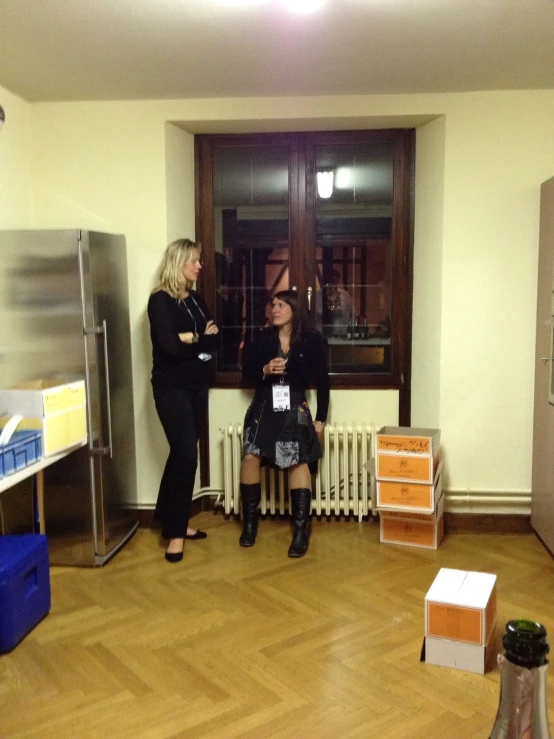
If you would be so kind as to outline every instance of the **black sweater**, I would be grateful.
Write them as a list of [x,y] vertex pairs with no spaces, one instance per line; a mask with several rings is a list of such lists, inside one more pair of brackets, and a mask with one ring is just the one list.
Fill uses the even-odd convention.
[[[314,379],[317,392],[317,412],[314,420],[325,422],[327,417],[330,395],[326,351],[322,335],[313,331],[308,331],[297,341],[291,344],[283,382],[290,385],[291,389],[305,391]],[[277,358],[279,349],[278,331],[274,328],[261,329],[255,336],[253,343],[244,345],[242,375],[245,380],[257,382],[257,393],[261,393],[273,384],[281,382],[281,375],[269,375],[263,378],[263,367],[272,359]]]
[[[208,383],[212,373],[213,360],[206,362],[198,358],[200,353],[213,353],[219,345],[220,337],[216,334],[204,335],[207,322],[214,319],[198,292],[191,291],[189,297],[183,300],[177,300],[165,291],[161,290],[150,295],[148,306],[148,313],[153,351],[152,383],[155,389],[183,388],[196,389]],[[195,344],[184,343],[179,338],[179,334],[194,331],[199,334],[199,342]]]

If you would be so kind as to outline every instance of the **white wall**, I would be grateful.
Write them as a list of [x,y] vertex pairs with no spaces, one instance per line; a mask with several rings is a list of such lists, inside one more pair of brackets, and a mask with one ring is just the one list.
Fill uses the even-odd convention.
[[540,184],[554,173],[554,90],[533,93],[473,94],[446,119],[446,132],[441,359],[440,420],[444,438],[448,473],[447,488],[461,492],[529,492],[531,480],[535,327],[540,190]]
[[173,124],[165,123],[165,158],[166,180],[166,212],[167,222],[166,243],[170,242],[185,235],[193,239],[195,235],[195,222],[194,211],[189,205],[194,202],[195,195],[194,162],[194,136]]
[[414,251],[413,331],[412,344],[412,425],[427,428],[440,428],[440,395],[442,284],[445,150],[446,117],[443,116],[417,129],[416,134],[416,175],[414,241],[418,246]]
[[31,106],[0,86],[0,103],[5,110],[6,120],[0,132],[0,229],[13,229],[30,228],[32,219],[31,181],[29,151],[30,141],[30,126]]
[[[413,389],[414,423],[435,423],[441,427],[450,489],[467,491],[469,500],[490,491],[529,492],[530,486],[539,186],[554,173],[554,91],[357,97],[44,104],[32,106],[31,163],[36,226],[94,228],[126,233],[128,242],[139,489],[139,503],[153,503],[165,450],[149,392],[150,348],[144,311],[152,279],[170,232],[194,223],[191,150],[177,130],[168,129],[166,122],[177,122],[186,130],[293,130],[297,128],[361,127],[436,119],[417,131]],[[374,407],[374,392],[352,390],[334,394],[332,412],[369,419],[375,413],[390,422],[398,403],[391,392],[383,406]],[[233,414],[241,415],[246,402],[241,391],[213,390],[211,396],[212,429],[216,430]],[[175,182],[181,176],[167,160],[169,150],[182,151],[185,201],[180,208]],[[213,464],[218,471],[221,459],[214,452]]]

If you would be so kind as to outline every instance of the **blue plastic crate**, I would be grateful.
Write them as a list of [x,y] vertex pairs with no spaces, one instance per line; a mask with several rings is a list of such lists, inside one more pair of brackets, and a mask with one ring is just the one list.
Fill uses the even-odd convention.
[[39,460],[42,455],[42,435],[40,431],[26,430],[15,431],[8,443],[0,446],[0,479],[22,469]]
[[51,597],[49,561],[46,536],[38,534],[0,535],[0,655],[12,650],[48,613],[51,607]]

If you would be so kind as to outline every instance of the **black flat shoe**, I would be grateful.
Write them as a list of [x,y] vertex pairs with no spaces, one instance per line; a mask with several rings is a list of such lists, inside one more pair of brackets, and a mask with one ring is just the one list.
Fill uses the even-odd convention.
[[195,533],[196,534],[191,535],[185,534],[184,538],[187,540],[196,540],[203,539],[207,538],[208,534],[198,529]]
[[166,551],[165,556],[165,558],[168,562],[172,563],[176,563],[180,562],[183,558],[183,552],[179,552],[171,553]]

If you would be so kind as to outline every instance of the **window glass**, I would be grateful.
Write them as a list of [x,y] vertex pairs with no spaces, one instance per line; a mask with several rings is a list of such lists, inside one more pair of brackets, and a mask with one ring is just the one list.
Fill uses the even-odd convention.
[[251,341],[254,331],[266,323],[270,298],[274,292],[289,288],[289,151],[287,147],[266,146],[260,147],[217,148],[213,151],[213,208],[216,281],[216,310],[220,327],[221,345],[217,357],[217,370],[225,372],[239,369],[241,352],[245,341]]
[[383,387],[400,389],[400,418],[409,419],[413,248],[413,190],[414,131],[406,128],[369,131],[330,131],[196,136],[197,193],[197,237],[203,243],[206,268],[202,273],[200,288],[213,309],[220,329],[221,345],[217,353],[215,385],[237,387],[241,381],[240,369],[243,347],[268,320],[268,302],[279,289],[296,289],[306,302],[315,326],[326,338],[332,387]]
[[393,143],[375,143],[316,146],[315,162],[316,193],[315,202],[316,275],[315,318],[317,327],[327,338],[329,349],[329,364],[331,372],[346,373],[388,372],[390,368],[392,325],[391,295],[392,273],[393,173],[394,156]]

